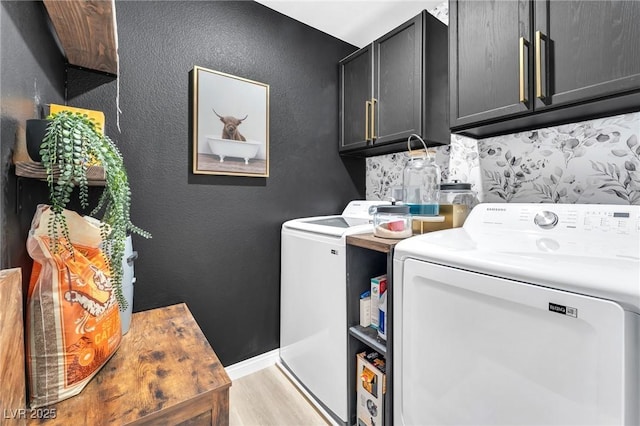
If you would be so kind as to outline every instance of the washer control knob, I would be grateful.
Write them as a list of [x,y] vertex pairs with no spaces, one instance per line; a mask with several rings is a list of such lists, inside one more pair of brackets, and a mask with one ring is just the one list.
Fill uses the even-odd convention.
[[554,212],[548,211],[543,211],[535,215],[534,222],[537,226],[543,229],[550,229],[556,226],[558,222],[558,216]]

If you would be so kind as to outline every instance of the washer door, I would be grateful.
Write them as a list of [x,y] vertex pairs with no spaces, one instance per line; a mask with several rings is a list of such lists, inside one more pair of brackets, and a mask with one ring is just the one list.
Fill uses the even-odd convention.
[[500,425],[562,425],[623,424],[625,420],[625,364],[624,341],[625,312],[617,303],[409,259],[402,264],[402,290],[396,293],[394,311],[402,317],[396,322],[394,346],[395,400],[395,425]]
[[323,404],[343,421],[347,422],[347,366],[346,269],[345,240],[289,229],[282,229],[281,270],[280,343],[280,358],[306,388]]

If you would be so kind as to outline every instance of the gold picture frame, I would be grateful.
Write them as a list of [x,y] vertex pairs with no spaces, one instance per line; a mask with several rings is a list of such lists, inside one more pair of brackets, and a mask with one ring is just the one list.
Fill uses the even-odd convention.
[[269,177],[269,85],[194,65],[192,72],[193,126],[193,174],[265,177]]

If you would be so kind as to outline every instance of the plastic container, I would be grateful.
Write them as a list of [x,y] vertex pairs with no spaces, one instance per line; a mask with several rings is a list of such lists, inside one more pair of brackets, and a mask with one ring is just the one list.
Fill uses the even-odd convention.
[[377,206],[373,217],[374,231],[374,235],[383,238],[404,238],[412,236],[412,225],[409,205],[399,205],[391,204],[393,205]]
[[134,286],[136,279],[134,276],[134,267],[133,265],[138,256],[138,252],[133,250],[131,235],[128,235],[125,241],[125,250],[122,262],[123,271],[122,284],[122,291],[126,301],[127,301],[127,307],[124,311],[120,311],[121,323],[121,330],[123,335],[129,331],[132,314],[134,290]]
[[[434,216],[439,214],[441,172],[439,167],[435,162],[428,154],[427,147],[423,140],[416,135],[411,135],[407,141],[410,158],[403,171],[403,202],[410,207],[410,212],[413,215],[428,216]],[[425,150],[412,151],[410,141],[413,136],[417,137],[423,144]]]
[[455,181],[448,183],[442,183],[440,186],[440,208],[441,214],[451,216],[452,227],[461,227],[472,208],[478,203],[477,197],[475,192],[471,190],[471,184]]
[[28,119],[26,122],[26,139],[27,151],[32,161],[37,162],[41,162],[42,158],[40,154],[40,147],[46,134],[47,128],[50,122],[49,120],[43,119]]

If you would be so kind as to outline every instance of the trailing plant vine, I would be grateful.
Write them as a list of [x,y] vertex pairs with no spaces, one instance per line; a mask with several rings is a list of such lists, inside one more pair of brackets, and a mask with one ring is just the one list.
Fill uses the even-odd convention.
[[102,212],[100,231],[103,243],[102,247],[107,260],[112,285],[121,310],[128,306],[122,291],[123,268],[122,264],[128,230],[146,238],[152,237],[149,233],[132,224],[130,217],[131,194],[127,174],[120,151],[111,139],[98,130],[93,120],[85,114],[67,111],[61,111],[48,117],[49,123],[41,148],[42,163],[46,170],[52,214],[48,224],[51,248],[53,252],[57,252],[60,244],[73,253],[68,226],[63,212],[70,201],[75,187],[78,187],[81,208],[87,208],[89,204],[87,171],[90,164],[97,162],[104,168],[106,184],[101,194],[97,205],[91,212],[92,216]]

